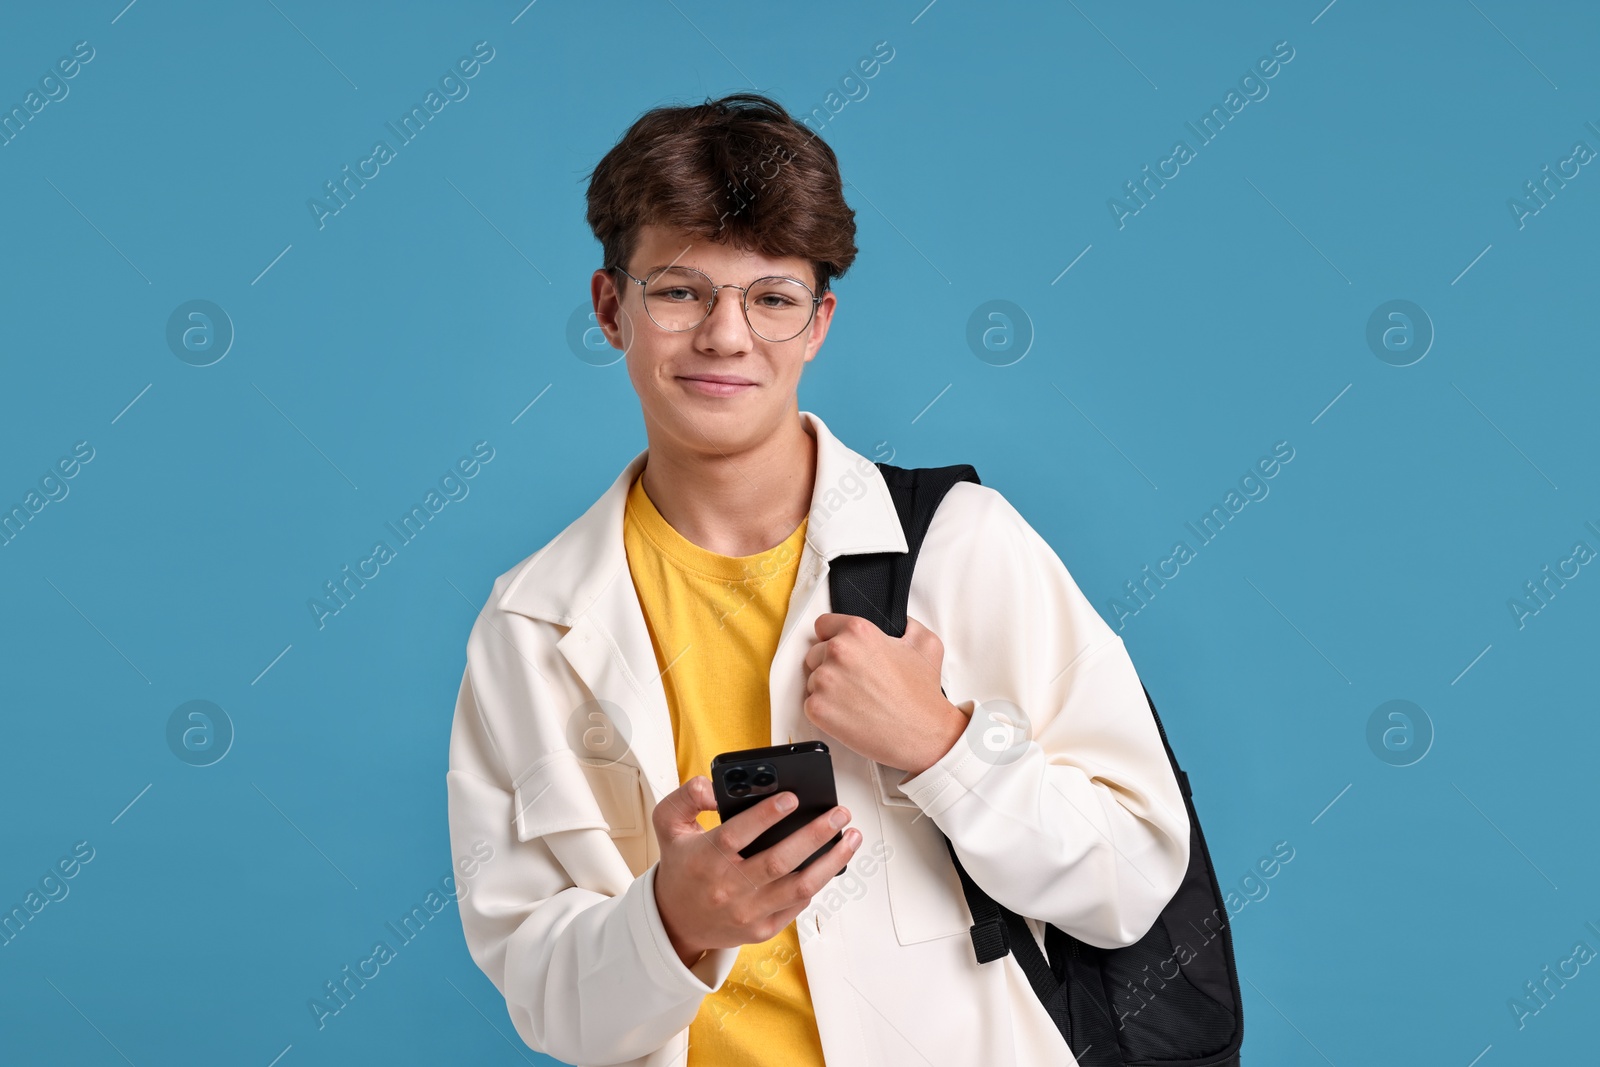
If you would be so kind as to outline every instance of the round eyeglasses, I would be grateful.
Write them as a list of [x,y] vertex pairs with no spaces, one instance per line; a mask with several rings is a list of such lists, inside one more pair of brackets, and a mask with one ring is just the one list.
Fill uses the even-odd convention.
[[799,336],[810,324],[820,300],[806,284],[794,278],[778,276],[760,278],[746,286],[728,284],[716,285],[703,273],[693,268],[674,266],[659,267],[643,279],[635,277],[621,266],[616,266],[631,282],[641,286],[646,313],[657,326],[672,333],[695,329],[708,317],[720,288],[734,288],[742,291],[742,305],[747,322],[754,333],[771,342],[787,341]]

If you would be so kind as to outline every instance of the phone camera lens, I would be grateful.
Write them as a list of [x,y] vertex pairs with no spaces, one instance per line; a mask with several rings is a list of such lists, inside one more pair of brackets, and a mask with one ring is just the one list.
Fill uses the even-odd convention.
[[725,776],[725,781],[731,785],[745,782],[748,777],[748,772],[743,768],[733,768],[728,771]]
[[751,780],[753,785],[760,787],[765,787],[771,785],[775,782],[775,776],[769,768],[762,767],[757,770],[754,776]]

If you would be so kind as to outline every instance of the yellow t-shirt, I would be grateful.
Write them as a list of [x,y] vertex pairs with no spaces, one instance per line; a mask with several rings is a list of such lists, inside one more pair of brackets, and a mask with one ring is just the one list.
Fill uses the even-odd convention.
[[[680,782],[710,773],[710,759],[723,752],[771,745],[770,669],[797,576],[807,519],[782,543],[758,554],[735,558],[711,552],[684,538],[660,515],[636,477],[625,503],[624,541],[631,574],[651,636],[672,721]],[[794,921],[765,943],[744,945],[722,988],[706,996],[690,1027],[687,1067],[822,1067],[824,1062]],[[706,831],[720,824],[714,809],[697,816]]]

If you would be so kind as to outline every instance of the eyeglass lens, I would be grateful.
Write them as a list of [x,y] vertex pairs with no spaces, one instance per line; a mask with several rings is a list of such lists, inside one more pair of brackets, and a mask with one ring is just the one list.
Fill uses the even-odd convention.
[[[643,287],[645,307],[651,319],[664,329],[681,332],[696,327],[708,316],[713,289],[709,277],[691,268],[669,267],[649,275]],[[764,339],[778,341],[791,339],[803,331],[810,322],[814,308],[812,293],[804,284],[792,279],[773,277],[758,280],[750,286],[744,301],[747,319],[752,330]]]

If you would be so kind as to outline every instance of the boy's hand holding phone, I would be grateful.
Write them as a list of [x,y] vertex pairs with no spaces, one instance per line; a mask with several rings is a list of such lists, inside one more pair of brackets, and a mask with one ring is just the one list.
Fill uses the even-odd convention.
[[849,812],[839,805],[764,850],[742,858],[740,852],[795,808],[796,796],[788,790],[773,794],[706,832],[696,819],[699,812],[719,808],[710,778],[697,775],[663,798],[651,814],[661,853],[654,886],[657,906],[671,942],[686,966],[691,966],[706,950],[766,942],[787,926],[849,861],[863,839],[857,829],[846,830],[839,843],[801,870],[799,865],[831,840],[849,820]]

